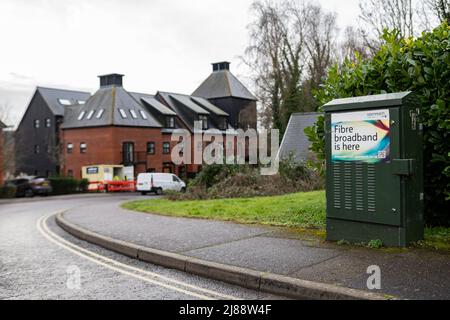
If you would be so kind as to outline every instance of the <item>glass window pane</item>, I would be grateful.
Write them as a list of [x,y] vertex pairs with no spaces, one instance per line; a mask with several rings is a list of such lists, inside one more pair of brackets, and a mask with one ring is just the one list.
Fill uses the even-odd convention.
[[126,119],[127,117],[127,115],[124,109],[119,109],[120,115],[121,113],[122,118]]

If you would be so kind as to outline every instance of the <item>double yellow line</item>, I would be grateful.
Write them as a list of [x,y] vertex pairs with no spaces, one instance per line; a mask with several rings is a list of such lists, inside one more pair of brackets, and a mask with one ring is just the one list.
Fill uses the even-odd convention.
[[238,298],[211,290],[206,289],[164,276],[153,272],[131,266],[88,250],[70,242],[64,239],[50,230],[47,225],[47,220],[55,214],[40,217],[36,225],[38,230],[46,239],[62,248],[96,264],[97,264],[114,271],[143,281],[149,283],[193,297],[204,300],[237,300]]

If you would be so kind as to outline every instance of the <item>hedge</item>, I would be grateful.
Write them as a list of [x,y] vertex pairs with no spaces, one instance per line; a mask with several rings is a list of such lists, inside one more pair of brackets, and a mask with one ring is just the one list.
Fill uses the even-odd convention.
[[79,180],[73,178],[67,177],[53,177],[49,179],[53,190],[51,195],[61,195],[77,193],[85,192],[87,191],[89,182],[85,179]]
[[[385,32],[383,38],[384,44],[379,51],[372,59],[366,60],[359,58],[355,61],[346,60],[341,66],[337,65],[330,69],[322,88],[316,95],[320,105],[324,104],[335,98],[339,98],[405,91],[413,91],[421,101],[422,107],[422,119],[424,126],[425,214],[427,223],[431,225],[450,225],[450,74],[450,28],[447,23],[443,23],[433,31],[425,33],[418,39],[403,39],[398,36],[398,32]],[[315,127],[305,130],[312,143],[312,148],[318,155],[320,160],[324,160],[324,145],[323,116]]]

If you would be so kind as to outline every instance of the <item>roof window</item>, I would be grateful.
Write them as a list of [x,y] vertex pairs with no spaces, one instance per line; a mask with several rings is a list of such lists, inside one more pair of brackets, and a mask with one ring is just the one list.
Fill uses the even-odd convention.
[[87,112],[83,111],[79,114],[78,119],[80,122],[84,117],[86,113]]
[[141,117],[145,120],[149,119],[148,118],[148,117],[145,111],[141,110],[139,110]]
[[138,116],[135,110],[131,109],[129,110],[131,115],[133,119],[137,119],[138,117]]
[[124,120],[125,119],[127,118],[127,115],[124,109],[119,109],[120,114]]
[[58,102],[63,105],[68,106],[73,104],[71,100],[67,99],[60,98],[59,100],[58,98]]
[[100,109],[102,110],[99,110],[96,116],[97,119],[100,119],[102,116],[105,110],[104,109]]
[[93,116],[95,112],[95,110],[92,110],[88,113],[87,118],[89,121]]

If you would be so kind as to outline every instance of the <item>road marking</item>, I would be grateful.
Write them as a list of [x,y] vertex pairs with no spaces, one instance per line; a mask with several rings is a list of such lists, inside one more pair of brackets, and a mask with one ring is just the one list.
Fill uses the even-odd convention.
[[[37,228],[42,235],[48,240],[57,245],[75,254],[95,263],[117,272],[172,290],[191,296],[206,300],[218,299],[235,300],[239,298],[206,289],[180,281],[163,276],[156,273],[131,266],[88,250],[70,242],[64,239],[50,230],[47,225],[48,220],[53,214],[40,217],[37,222]],[[168,282],[168,283],[161,282],[163,281]]]

